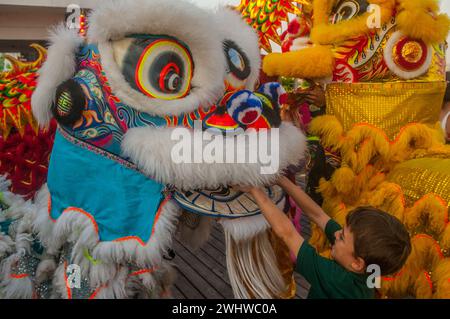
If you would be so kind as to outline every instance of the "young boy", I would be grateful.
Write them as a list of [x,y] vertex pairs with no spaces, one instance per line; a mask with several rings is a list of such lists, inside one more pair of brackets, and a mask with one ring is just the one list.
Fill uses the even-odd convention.
[[273,230],[287,245],[292,253],[296,255],[297,259],[296,271],[304,277],[311,285],[308,298],[340,298],[359,299],[374,298],[374,290],[368,287],[366,267],[373,264],[380,266],[381,275],[385,276],[398,272],[403,266],[411,251],[410,237],[402,223],[394,217],[386,213],[370,207],[360,207],[347,215],[346,225],[343,229],[333,220],[299,187],[294,184],[286,177],[282,177],[279,181],[279,185],[292,197],[305,214],[324,231],[332,245],[331,254],[334,260],[330,260],[319,255],[311,245],[303,239],[283,212],[275,205],[271,201],[261,189],[253,187],[241,187],[242,190],[252,194]]

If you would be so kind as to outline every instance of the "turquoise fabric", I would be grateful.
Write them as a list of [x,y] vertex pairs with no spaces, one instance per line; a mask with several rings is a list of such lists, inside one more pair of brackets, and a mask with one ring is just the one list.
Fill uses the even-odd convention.
[[55,137],[55,142],[49,165],[48,180],[48,185],[51,196],[51,217],[55,220],[59,218],[65,209],[69,207],[74,207],[84,210],[94,218],[98,226],[100,241],[113,241],[125,237],[136,236],[146,243],[150,238],[156,214],[161,203],[164,198],[163,194],[164,186],[152,180],[138,171],[128,168],[109,158],[88,150],[67,140],[58,130]]

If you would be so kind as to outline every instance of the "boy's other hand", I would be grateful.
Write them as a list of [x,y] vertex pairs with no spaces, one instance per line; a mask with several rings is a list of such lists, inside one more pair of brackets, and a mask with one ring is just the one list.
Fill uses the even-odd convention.
[[286,176],[282,176],[280,177],[279,177],[276,183],[281,187],[286,190],[286,187],[294,185],[293,184]]

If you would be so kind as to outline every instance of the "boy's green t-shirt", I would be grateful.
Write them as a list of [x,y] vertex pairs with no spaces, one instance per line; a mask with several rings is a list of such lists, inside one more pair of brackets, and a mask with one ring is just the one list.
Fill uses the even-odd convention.
[[[363,274],[357,274],[347,270],[333,260],[322,257],[316,251],[309,243],[305,241],[300,248],[297,259],[296,271],[304,277],[311,285],[307,299],[370,299],[374,298],[374,289],[367,287],[367,276]],[[334,233],[342,229],[334,220],[330,220],[327,224],[325,230],[326,236],[333,245],[335,240]]]

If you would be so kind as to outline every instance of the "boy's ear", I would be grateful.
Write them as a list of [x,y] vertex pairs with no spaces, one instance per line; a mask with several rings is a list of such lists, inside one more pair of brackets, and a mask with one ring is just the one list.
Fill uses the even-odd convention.
[[365,262],[362,258],[358,257],[356,258],[355,258],[351,265],[355,272],[360,273],[365,272],[366,266]]

